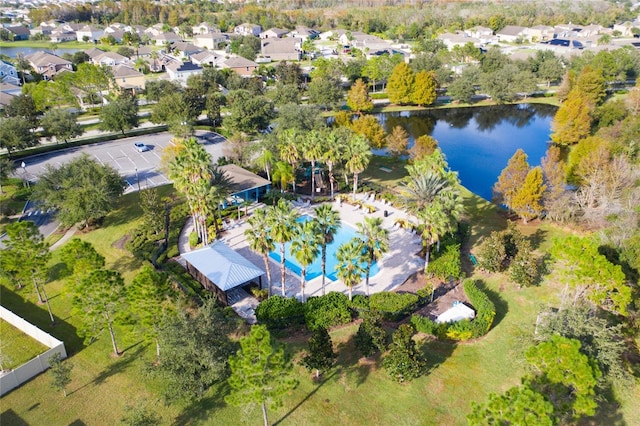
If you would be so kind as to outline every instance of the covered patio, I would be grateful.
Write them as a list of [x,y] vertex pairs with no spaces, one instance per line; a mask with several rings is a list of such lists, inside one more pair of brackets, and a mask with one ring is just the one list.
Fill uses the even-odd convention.
[[[264,195],[271,187],[271,182],[245,169],[233,164],[220,166],[220,170],[223,171],[230,181],[231,187],[231,193],[228,199],[228,204],[238,204],[244,201],[250,201],[257,202],[260,196]],[[227,207],[226,202],[224,207]]]
[[214,292],[219,300],[226,305],[230,305],[229,292],[248,283],[257,278],[261,289],[262,287],[262,275],[266,274],[263,270],[221,241],[216,241],[208,246],[180,255],[186,262],[186,270],[208,290]]

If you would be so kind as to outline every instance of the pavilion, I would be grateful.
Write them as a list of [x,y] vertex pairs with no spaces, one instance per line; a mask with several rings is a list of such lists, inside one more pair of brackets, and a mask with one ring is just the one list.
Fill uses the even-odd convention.
[[233,164],[224,165],[219,168],[226,176],[230,180],[231,188],[230,200],[232,200],[232,204],[237,203],[238,199],[246,201],[253,201],[257,202],[260,196],[264,195],[271,187],[271,182],[245,169]]
[[213,292],[222,303],[228,306],[227,292],[248,283],[257,278],[261,289],[262,285],[261,277],[266,273],[223,242],[218,240],[207,246],[181,255],[186,262],[187,271],[208,290]]

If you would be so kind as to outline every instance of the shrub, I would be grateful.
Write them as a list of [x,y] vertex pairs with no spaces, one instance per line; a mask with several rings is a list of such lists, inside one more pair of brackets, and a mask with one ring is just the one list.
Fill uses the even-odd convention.
[[352,320],[348,297],[342,293],[336,292],[330,292],[323,296],[309,298],[305,306],[305,321],[309,330],[315,330],[348,323]]
[[485,335],[491,328],[496,313],[494,304],[488,297],[478,286],[477,282],[467,278],[463,283],[464,290],[470,302],[476,311],[475,319],[471,322],[472,326],[472,337],[476,338]]
[[305,306],[295,298],[288,298],[280,296],[273,296],[259,304],[255,311],[257,320],[265,325],[269,328],[286,328],[291,326],[304,324],[304,316]]
[[445,280],[451,277],[456,278],[460,277],[462,273],[460,255],[460,244],[450,244],[445,247],[443,251],[436,255],[434,259],[429,264],[428,272],[432,275],[434,275],[439,278]]
[[199,238],[197,233],[195,232],[191,232],[189,235],[189,243],[191,248],[196,247],[199,241]]
[[359,313],[359,312],[364,311],[368,311],[370,308],[369,297],[364,295],[356,294],[358,295],[354,295],[352,300],[350,303],[352,309]]
[[478,250],[478,266],[483,269],[489,272],[497,272],[502,270],[504,261],[506,257],[505,249],[502,237],[499,232],[492,232],[481,244]]
[[433,286],[430,282],[426,282],[428,283],[422,288],[417,290],[418,302],[420,305],[424,305],[430,302],[434,289],[433,290]]
[[382,292],[370,295],[370,309],[380,312],[384,319],[395,321],[399,320],[403,317],[408,315],[417,308],[418,302],[418,296],[414,294],[408,293]]
[[473,337],[473,326],[471,321],[467,320],[463,320],[448,324],[446,328],[445,336],[449,339],[454,340],[461,341],[468,340]]
[[355,346],[361,353],[364,357],[368,357],[379,351],[384,352],[386,348],[387,335],[386,332],[382,326],[380,314],[374,312],[365,315],[363,321],[360,325],[354,339]]
[[383,360],[383,366],[393,380],[401,383],[421,376],[426,371],[426,363],[416,348],[416,344],[412,337],[415,330],[411,324],[401,324],[393,335],[393,340],[388,354]]
[[509,272],[510,279],[519,286],[523,286],[527,287],[535,284],[538,278],[539,273],[538,262],[531,249],[530,243],[525,240],[520,243],[518,252],[510,263]]

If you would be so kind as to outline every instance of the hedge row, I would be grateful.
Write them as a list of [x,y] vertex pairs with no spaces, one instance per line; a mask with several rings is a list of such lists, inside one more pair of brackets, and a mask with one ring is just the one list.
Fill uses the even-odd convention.
[[478,283],[472,280],[468,279],[463,282],[463,286],[465,293],[476,312],[475,318],[471,321],[465,320],[452,323],[436,323],[428,318],[420,315],[412,315],[411,322],[418,331],[436,336],[453,340],[466,340],[479,337],[485,335],[490,329],[493,323],[495,316],[495,306],[485,293],[478,287]]
[[385,320],[397,321],[410,314],[415,311],[418,305],[419,298],[416,294],[408,293],[382,292],[370,295],[369,306],[371,310],[379,312]]

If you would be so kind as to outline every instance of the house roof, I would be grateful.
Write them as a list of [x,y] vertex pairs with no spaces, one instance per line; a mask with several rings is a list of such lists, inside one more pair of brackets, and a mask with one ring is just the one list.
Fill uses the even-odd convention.
[[37,67],[42,66],[47,66],[51,64],[60,65],[66,65],[71,64],[71,62],[53,54],[43,51],[39,51],[29,55],[25,55],[25,59],[29,61]]
[[17,25],[19,26],[13,26],[5,28],[10,32],[16,35],[30,35],[30,30],[22,25]]
[[201,50],[201,48],[194,45],[188,42],[178,41],[176,41],[171,44],[172,49],[176,49],[182,52],[196,52]]
[[85,53],[92,59],[106,52],[98,48],[93,47],[84,51],[84,53]]
[[14,85],[10,83],[4,82],[0,82],[0,92],[8,92],[20,90],[22,89],[18,86]]
[[460,321],[466,319],[473,319],[475,316],[475,311],[463,303],[459,302],[454,302],[454,306],[449,309],[438,316],[435,322],[438,323],[447,323]]
[[522,34],[526,27],[508,25],[496,33],[496,35],[519,36]]
[[0,92],[0,106],[6,106],[10,104],[12,99],[16,96],[5,92]]
[[92,58],[92,61],[96,62],[100,62],[106,59],[110,59],[116,62],[124,62],[128,61],[128,58],[115,52],[105,52],[103,53],[98,55]]
[[190,56],[191,59],[197,61],[201,63],[204,62],[211,62],[215,61],[221,57],[209,51],[201,51]]
[[259,65],[253,61],[247,59],[242,57],[234,57],[227,59],[224,63],[224,65],[230,68],[252,67],[256,67]]
[[126,65],[121,64],[113,67],[113,77],[116,78],[135,77],[139,76],[143,76],[144,74],[138,71],[133,68]]
[[219,288],[225,291],[244,284],[264,274],[264,271],[255,265],[221,241],[216,241],[206,247],[180,255],[189,263],[205,276]]
[[285,38],[281,39],[277,38],[270,38],[262,41],[261,48],[261,54],[266,55],[280,53],[289,53],[296,52],[301,42],[301,39],[295,38]]
[[263,178],[245,169],[233,164],[229,164],[218,167],[226,175],[230,182],[232,191],[234,191],[233,195],[246,190],[265,186],[272,183],[268,180]]
[[176,61],[169,64],[166,67],[171,70],[175,72],[179,72],[194,71],[202,70],[202,66],[192,63],[191,61],[183,62]]
[[271,28],[262,32],[262,34],[269,32],[276,34],[277,37],[280,37],[289,33],[289,30],[278,28],[274,28]]

